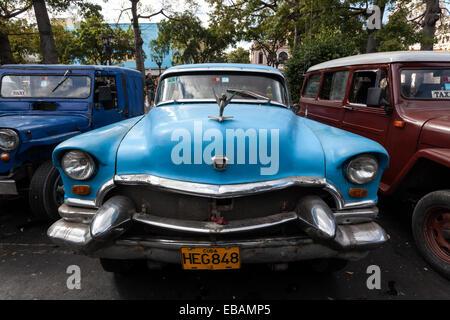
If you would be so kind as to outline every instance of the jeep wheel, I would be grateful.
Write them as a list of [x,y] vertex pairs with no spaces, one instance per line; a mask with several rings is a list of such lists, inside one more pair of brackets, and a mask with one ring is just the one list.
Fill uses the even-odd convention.
[[33,175],[30,186],[29,197],[29,201],[32,213],[38,218],[56,220],[60,218],[58,211],[58,207],[64,203],[64,189],[60,175],[57,169],[53,165],[51,161],[47,161],[40,166]]
[[450,190],[443,190],[430,193],[422,198],[418,203],[413,213],[412,224],[413,233],[417,247],[422,256],[429,262],[431,266],[446,277],[450,279]]

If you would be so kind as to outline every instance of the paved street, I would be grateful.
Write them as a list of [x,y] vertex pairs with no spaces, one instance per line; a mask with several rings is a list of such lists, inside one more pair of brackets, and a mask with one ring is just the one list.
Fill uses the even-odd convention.
[[[418,256],[413,243],[406,212],[393,212],[397,209],[382,209],[381,222],[390,235],[390,242],[359,262],[352,262],[342,271],[329,275],[314,273],[305,267],[283,272],[273,272],[262,266],[247,267],[238,271],[212,272],[187,272],[175,267],[156,272],[143,271],[128,277],[122,277],[104,272],[97,260],[72,254],[68,251],[50,243],[46,236],[47,223],[33,222],[27,213],[27,208],[22,205],[23,201],[17,201],[12,204],[0,207],[0,299],[193,299],[197,300],[208,299],[450,299],[450,282],[437,274]],[[368,290],[366,284],[367,276],[366,271],[367,267],[375,264],[381,268],[382,290]],[[81,269],[81,290],[69,290],[66,285],[67,277],[66,270],[69,265],[78,265]]]

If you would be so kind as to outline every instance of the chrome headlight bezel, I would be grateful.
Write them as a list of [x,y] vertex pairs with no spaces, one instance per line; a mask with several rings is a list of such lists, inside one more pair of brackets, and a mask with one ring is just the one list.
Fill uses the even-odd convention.
[[[378,175],[379,171],[379,166],[378,159],[374,156],[370,154],[362,154],[353,158],[348,164],[345,171],[347,179],[353,184],[358,185],[362,185],[367,184],[375,180]],[[370,175],[368,174],[370,171]]]
[[[18,148],[20,141],[20,140],[19,136],[15,130],[9,129],[0,129],[0,149],[6,151],[6,152],[10,152],[15,150]],[[12,138],[14,143],[13,146],[8,147],[4,144],[2,142],[2,135],[6,135]]]
[[[95,175],[96,171],[96,164],[94,160],[90,154],[84,151],[76,149],[72,149],[65,152],[61,158],[61,167],[64,173],[69,177],[74,180],[81,181],[85,181],[91,179]],[[79,175],[74,174],[74,170],[81,167],[85,167]],[[70,160],[72,162],[71,166],[68,165]],[[67,158],[72,156],[72,159]],[[69,169],[72,168],[72,170]]]

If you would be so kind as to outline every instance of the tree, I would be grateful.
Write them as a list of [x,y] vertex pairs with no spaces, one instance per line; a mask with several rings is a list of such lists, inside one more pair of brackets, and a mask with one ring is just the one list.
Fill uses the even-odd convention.
[[337,33],[333,34],[327,33],[322,33],[311,40],[307,40],[300,44],[286,63],[285,72],[292,96],[294,102],[298,102],[301,88],[303,83],[304,73],[312,66],[327,61],[343,57],[357,54],[359,49],[356,43],[348,40],[344,35]]
[[437,21],[441,18],[442,14],[442,9],[441,11],[439,0],[424,0],[426,7],[422,22],[421,24],[423,29],[423,36],[421,44],[421,50],[433,50],[433,45],[435,40],[436,26]]
[[[111,59],[117,62],[122,61],[134,55],[134,46],[132,29],[124,30],[120,28],[114,28],[104,22],[103,18],[93,15],[94,16],[87,17],[85,21],[81,22],[80,27],[75,30],[74,35],[74,43],[72,55],[84,64],[106,64]],[[112,46],[112,51],[108,53],[108,50],[103,43],[103,37],[112,37],[114,43]]]
[[8,35],[10,31],[8,24],[12,18],[16,17],[30,9],[32,5],[31,1],[4,0],[3,0],[0,0],[0,64],[10,64],[15,63],[15,60],[11,50],[11,45],[9,40]]
[[173,52],[172,63],[175,64],[197,63],[216,62],[222,62],[225,60],[224,55],[224,50],[229,46],[230,42],[228,34],[220,32],[220,30],[214,26],[206,28],[202,26],[201,21],[191,12],[187,11],[181,14],[175,14],[171,16],[171,19],[167,19],[160,22],[158,26],[158,37],[154,43],[164,47],[170,46]]
[[246,64],[250,63],[249,55],[249,51],[241,47],[236,48],[238,49],[233,50],[226,54],[226,62],[231,63],[242,63]]
[[150,55],[152,60],[158,65],[159,75],[161,75],[161,68],[163,61],[165,57],[169,52],[170,49],[168,45],[169,44],[159,43],[155,40],[152,40],[149,45],[150,49]]
[[58,64],[58,57],[55,43],[50,21],[47,10],[45,0],[33,0],[33,5],[40,36],[40,45],[44,64]]

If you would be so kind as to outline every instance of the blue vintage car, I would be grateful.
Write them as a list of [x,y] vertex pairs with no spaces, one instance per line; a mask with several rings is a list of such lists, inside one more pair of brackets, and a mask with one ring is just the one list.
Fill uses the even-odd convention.
[[58,207],[64,202],[64,188],[58,172],[52,165],[51,156],[55,146],[65,140],[81,133],[132,117],[143,115],[142,77],[140,72],[124,68],[96,66],[42,65],[5,65],[0,67],[0,202],[22,194],[29,195],[30,209],[39,217],[59,218]]
[[289,94],[283,74],[276,69],[259,65],[223,64],[200,64],[171,67],[160,77],[154,106],[147,115],[127,120],[77,136],[60,144],[53,153],[54,165],[59,169],[66,189],[65,202],[58,210],[62,218],[49,228],[48,235],[54,242],[66,245],[79,253],[99,258],[105,270],[115,272],[129,271],[136,261],[146,261],[151,267],[171,263],[180,264],[185,269],[232,269],[248,263],[268,263],[282,269],[291,262],[308,260],[331,269],[342,266],[344,261],[363,258],[370,249],[377,248],[387,240],[385,232],[374,220],[377,216],[377,190],[381,175],[388,164],[388,156],[384,148],[377,143],[357,135],[297,116],[290,107]]

